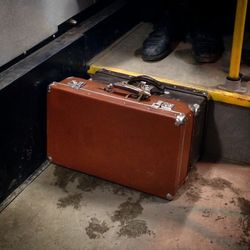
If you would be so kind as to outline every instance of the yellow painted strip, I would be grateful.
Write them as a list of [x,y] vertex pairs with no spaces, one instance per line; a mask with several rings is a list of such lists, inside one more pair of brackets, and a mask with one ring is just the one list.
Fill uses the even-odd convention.
[[[206,88],[202,86],[198,86],[175,81],[157,77],[153,76],[150,76],[161,82],[170,84],[172,85],[185,87],[208,93],[211,99],[215,101],[234,105],[250,108],[250,95],[246,95],[242,94],[228,92],[223,90],[212,88]],[[124,74],[132,76],[136,76],[141,75],[140,73],[132,72],[116,68],[110,67],[103,67],[99,65],[92,64],[89,68],[88,72],[90,75],[95,73],[99,70],[103,69],[112,71],[118,73]]]
[[235,21],[233,38],[233,42],[231,54],[231,60],[230,64],[229,77],[233,79],[239,79],[240,69],[241,58],[243,42],[244,35],[244,31],[246,16],[248,0],[238,0],[237,3],[236,14]]

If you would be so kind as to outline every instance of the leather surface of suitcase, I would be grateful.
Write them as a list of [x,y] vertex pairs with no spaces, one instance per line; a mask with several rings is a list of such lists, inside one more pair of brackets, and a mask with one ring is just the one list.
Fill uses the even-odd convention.
[[[199,92],[196,90],[188,89],[183,87],[170,85],[171,84],[162,83],[158,83],[165,87],[163,88],[169,93],[161,95],[169,99],[178,100],[187,103],[194,111],[194,123],[192,143],[191,149],[190,160],[190,167],[194,165],[198,160],[202,154],[203,144],[203,138],[207,109],[207,105],[209,98],[208,94],[203,92]],[[95,81],[99,81],[105,84],[122,81],[129,81],[129,80],[138,77],[132,77],[125,74],[119,73],[104,69],[101,69],[90,77]]]
[[47,145],[48,157],[55,163],[145,192],[153,194],[164,198],[173,196],[187,176],[193,125],[193,113],[186,103],[175,100],[170,100],[157,96],[152,96],[145,100],[137,100],[131,97],[126,98],[127,92],[119,89],[108,92],[104,90],[104,84],[79,78],[70,77],[59,83],[54,83],[49,86],[47,104]]

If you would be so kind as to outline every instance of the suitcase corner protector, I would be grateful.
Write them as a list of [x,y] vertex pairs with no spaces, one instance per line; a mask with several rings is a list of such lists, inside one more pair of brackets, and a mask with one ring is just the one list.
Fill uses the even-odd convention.
[[183,113],[179,113],[176,117],[175,121],[175,125],[178,126],[182,125],[186,122],[187,118],[185,114]]
[[168,201],[172,201],[174,198],[174,196],[172,194],[168,193],[167,193],[165,197]]
[[48,161],[50,162],[54,161],[53,160],[52,156],[47,156]]

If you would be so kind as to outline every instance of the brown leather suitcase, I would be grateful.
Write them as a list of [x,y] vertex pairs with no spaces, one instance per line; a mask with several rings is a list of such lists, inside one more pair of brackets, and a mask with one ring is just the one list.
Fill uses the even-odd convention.
[[50,85],[48,91],[47,110],[47,145],[48,157],[54,163],[105,179],[145,192],[171,200],[187,176],[193,125],[193,113],[185,103],[175,100],[169,100],[156,96],[150,96],[145,86],[140,87],[127,86],[124,82],[106,86],[100,83],[79,78],[70,77],[60,82],[55,82]]
[[[126,81],[131,84],[134,82],[134,84],[139,84],[137,83],[143,81],[147,84],[153,87],[151,90],[150,91],[152,95],[157,95],[163,98],[165,97],[172,100],[178,100],[186,103],[190,107],[194,114],[194,120],[192,140],[190,159],[190,168],[195,165],[201,156],[202,155],[204,138],[204,134],[207,109],[208,107],[209,97],[208,93],[199,91],[181,86],[174,86],[170,84],[166,83],[160,82],[151,77],[145,76],[141,76],[133,77],[125,74],[119,73],[104,69],[101,69],[90,75],[91,79],[94,81],[102,82],[103,84],[107,84],[115,82]],[[157,88],[154,87],[155,85],[160,86]],[[155,84],[151,85],[152,80]]]

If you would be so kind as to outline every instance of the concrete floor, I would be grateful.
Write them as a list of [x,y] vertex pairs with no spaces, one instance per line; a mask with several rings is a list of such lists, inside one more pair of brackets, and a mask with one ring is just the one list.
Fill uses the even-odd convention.
[[0,249],[75,249],[98,250],[119,249],[123,250],[136,249],[141,250],[192,249],[250,249],[250,167],[225,164],[211,164],[199,163],[192,171],[187,182],[172,202],[168,202],[162,199],[154,197],[61,167],[52,164],[25,189],[0,215]]
[[[166,79],[193,86],[202,86],[208,88],[213,88],[220,84],[224,84],[226,78],[228,74],[230,58],[231,42],[231,38],[227,37],[224,39],[225,51],[222,57],[218,62],[210,64],[197,64],[192,55],[192,47],[190,43],[181,42],[172,53],[162,60],[157,62],[144,62],[141,58],[140,53],[140,49],[144,40],[152,30],[152,25],[148,23],[141,23],[105,50],[92,59],[88,64],[95,64],[104,67],[111,67],[137,73],[149,75]],[[250,67],[242,63],[241,68],[241,73],[250,76]],[[250,94],[250,83],[247,84],[248,90],[248,94]],[[246,42],[246,45],[250,44]]]

